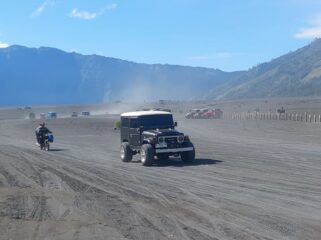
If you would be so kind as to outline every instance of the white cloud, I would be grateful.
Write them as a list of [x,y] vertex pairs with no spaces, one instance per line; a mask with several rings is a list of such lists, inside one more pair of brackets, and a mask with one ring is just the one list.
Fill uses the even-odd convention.
[[35,10],[31,13],[31,17],[36,17],[42,14],[47,7],[49,6],[49,7],[54,5],[55,3],[55,1],[51,0],[47,0],[45,1]]
[[115,4],[112,4],[103,8],[99,11],[95,12],[84,11],[80,11],[76,8],[75,8],[70,12],[69,16],[72,18],[79,18],[85,20],[90,20],[94,19],[99,16],[104,14],[106,11],[110,11],[113,10],[118,7],[118,4],[114,3]]
[[307,39],[320,38],[321,36],[321,15],[319,15],[314,18],[308,20],[307,23],[312,26],[309,27],[300,29],[294,36],[296,38],[303,38]]
[[315,38],[320,38],[321,36],[321,26],[317,26],[319,27],[304,28],[302,29],[297,33],[295,34],[295,38],[304,38],[308,39]]
[[9,44],[5,43],[4,43],[0,41],[0,48],[5,48],[9,47]]
[[78,18],[86,20],[90,20],[93,19],[97,17],[97,13],[93,12],[94,13],[91,13],[87,11],[80,11],[76,8],[74,8],[71,12],[69,16],[73,18]]
[[104,8],[106,12],[107,9],[108,10],[112,10],[117,8],[118,6],[119,5],[115,3],[113,4],[112,4]]

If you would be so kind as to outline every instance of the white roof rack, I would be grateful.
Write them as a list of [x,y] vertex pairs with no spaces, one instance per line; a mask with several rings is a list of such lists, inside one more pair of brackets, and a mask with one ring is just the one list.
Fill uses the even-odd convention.
[[148,110],[146,111],[140,111],[130,112],[126,112],[121,114],[121,117],[135,117],[151,115],[172,115],[172,113],[165,111],[158,111],[152,110]]

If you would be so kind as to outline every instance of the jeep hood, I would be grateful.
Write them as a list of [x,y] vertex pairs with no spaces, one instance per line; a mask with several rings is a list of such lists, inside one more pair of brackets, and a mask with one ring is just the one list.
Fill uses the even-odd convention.
[[144,136],[145,135],[158,136],[174,136],[183,135],[183,134],[179,132],[174,129],[157,129],[155,130],[149,130],[143,131]]

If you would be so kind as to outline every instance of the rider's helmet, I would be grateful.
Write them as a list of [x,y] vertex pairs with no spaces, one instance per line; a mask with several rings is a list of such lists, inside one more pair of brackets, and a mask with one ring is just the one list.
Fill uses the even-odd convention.
[[39,124],[42,128],[43,127],[45,126],[45,123],[43,122]]

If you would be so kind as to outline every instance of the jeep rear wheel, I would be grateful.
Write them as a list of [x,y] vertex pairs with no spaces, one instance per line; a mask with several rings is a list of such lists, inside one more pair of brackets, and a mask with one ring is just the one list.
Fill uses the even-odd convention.
[[182,152],[180,153],[181,159],[184,163],[190,163],[194,161],[195,159],[195,149],[193,144],[189,142],[189,143],[184,144],[185,146],[183,147],[193,147],[193,150],[191,151]]
[[120,156],[122,161],[125,162],[130,162],[132,159],[133,155],[132,151],[128,142],[123,142],[121,145]]
[[141,146],[141,148],[140,152],[142,165],[147,166],[148,166],[152,165],[154,161],[154,157],[155,155],[154,150],[151,144],[145,144]]

